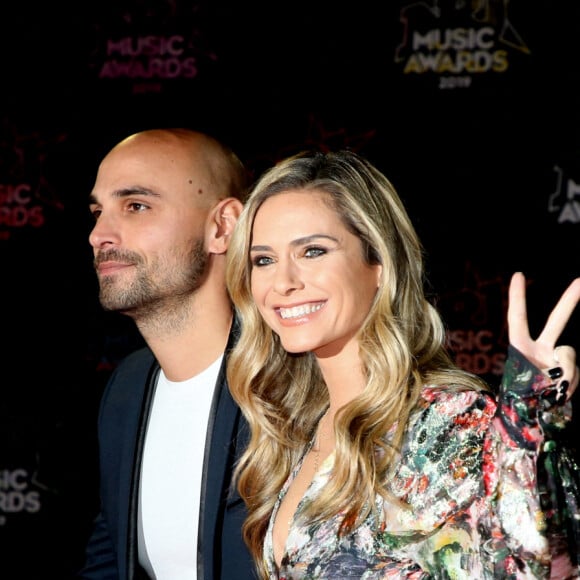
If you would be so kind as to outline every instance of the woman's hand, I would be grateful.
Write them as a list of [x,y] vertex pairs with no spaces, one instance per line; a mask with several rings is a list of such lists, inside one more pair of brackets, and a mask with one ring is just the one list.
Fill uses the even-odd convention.
[[562,386],[568,383],[567,394],[568,399],[577,387],[580,376],[580,372],[576,363],[576,353],[573,347],[566,345],[557,345],[558,340],[580,299],[580,277],[575,279],[564,292],[549,316],[544,327],[536,340],[532,339],[529,332],[526,303],[526,281],[524,275],[520,272],[515,272],[512,277],[509,289],[509,302],[507,315],[509,342],[531,362],[541,369]]

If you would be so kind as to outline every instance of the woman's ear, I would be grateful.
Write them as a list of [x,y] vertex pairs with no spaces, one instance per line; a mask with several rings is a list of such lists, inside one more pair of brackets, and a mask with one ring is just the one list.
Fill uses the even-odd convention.
[[243,207],[242,202],[236,198],[230,197],[220,201],[211,212],[208,245],[209,253],[221,254],[226,252],[233,231]]

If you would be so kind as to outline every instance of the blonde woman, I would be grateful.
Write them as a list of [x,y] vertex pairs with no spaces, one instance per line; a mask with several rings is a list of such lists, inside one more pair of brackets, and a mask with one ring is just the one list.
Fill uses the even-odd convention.
[[228,250],[227,286],[240,315],[242,333],[227,365],[229,386],[251,427],[251,441],[237,469],[238,488],[249,509],[243,532],[262,578],[280,579],[395,578],[572,578],[578,576],[575,529],[578,494],[576,465],[562,462],[554,469],[552,459],[570,460],[557,446],[549,457],[542,452],[552,432],[569,420],[569,397],[579,381],[575,350],[556,343],[580,297],[580,278],[574,280],[562,296],[537,340],[529,336],[525,306],[525,279],[520,272],[512,277],[508,315],[510,346],[501,388],[497,396],[478,378],[455,366],[445,350],[445,331],[440,316],[424,295],[423,249],[403,204],[387,178],[366,160],[349,151],[297,155],[281,162],[259,178],[245,205]]

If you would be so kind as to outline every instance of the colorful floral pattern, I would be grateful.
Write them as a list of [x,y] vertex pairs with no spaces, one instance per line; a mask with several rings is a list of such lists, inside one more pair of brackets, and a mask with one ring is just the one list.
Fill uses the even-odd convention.
[[273,512],[265,541],[264,556],[272,580],[357,578],[364,579],[422,579],[431,578],[457,580],[550,578],[551,570],[560,579],[580,577],[577,561],[580,532],[578,519],[579,469],[568,453],[549,437],[563,427],[570,418],[570,404],[556,408],[545,405],[545,395],[553,386],[548,378],[511,347],[497,401],[490,393],[461,392],[425,387],[422,400],[408,427],[400,459],[387,485],[395,496],[408,503],[408,510],[378,497],[375,504],[385,519],[379,521],[371,515],[354,533],[343,537],[337,534],[340,516],[320,524],[304,524],[299,517],[304,509],[321,490],[331,475],[334,457],[327,458],[300,503],[291,525],[281,569],[277,569],[273,557],[272,527],[280,503],[301,465],[296,466],[281,492]]

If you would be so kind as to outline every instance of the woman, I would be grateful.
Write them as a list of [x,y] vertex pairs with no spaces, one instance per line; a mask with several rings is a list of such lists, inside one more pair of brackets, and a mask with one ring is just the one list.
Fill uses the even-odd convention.
[[577,559],[573,515],[577,512],[575,479],[561,481],[560,477],[578,477],[573,464],[549,462],[542,450],[548,433],[570,419],[565,390],[571,393],[579,381],[574,348],[555,345],[580,297],[580,278],[576,279],[562,296],[538,340],[530,339],[525,308],[525,279],[520,272],[512,278],[508,316],[510,345],[502,386],[497,398],[481,380],[455,366],[445,349],[445,329],[438,313],[424,296],[423,249],[399,197],[386,177],[367,161],[350,152],[300,154],[276,165],[259,179],[247,201],[228,250],[228,287],[241,317],[242,333],[228,365],[229,388],[251,424],[251,442],[237,469],[238,487],[250,511],[243,532],[263,578],[521,578],[578,577]]

